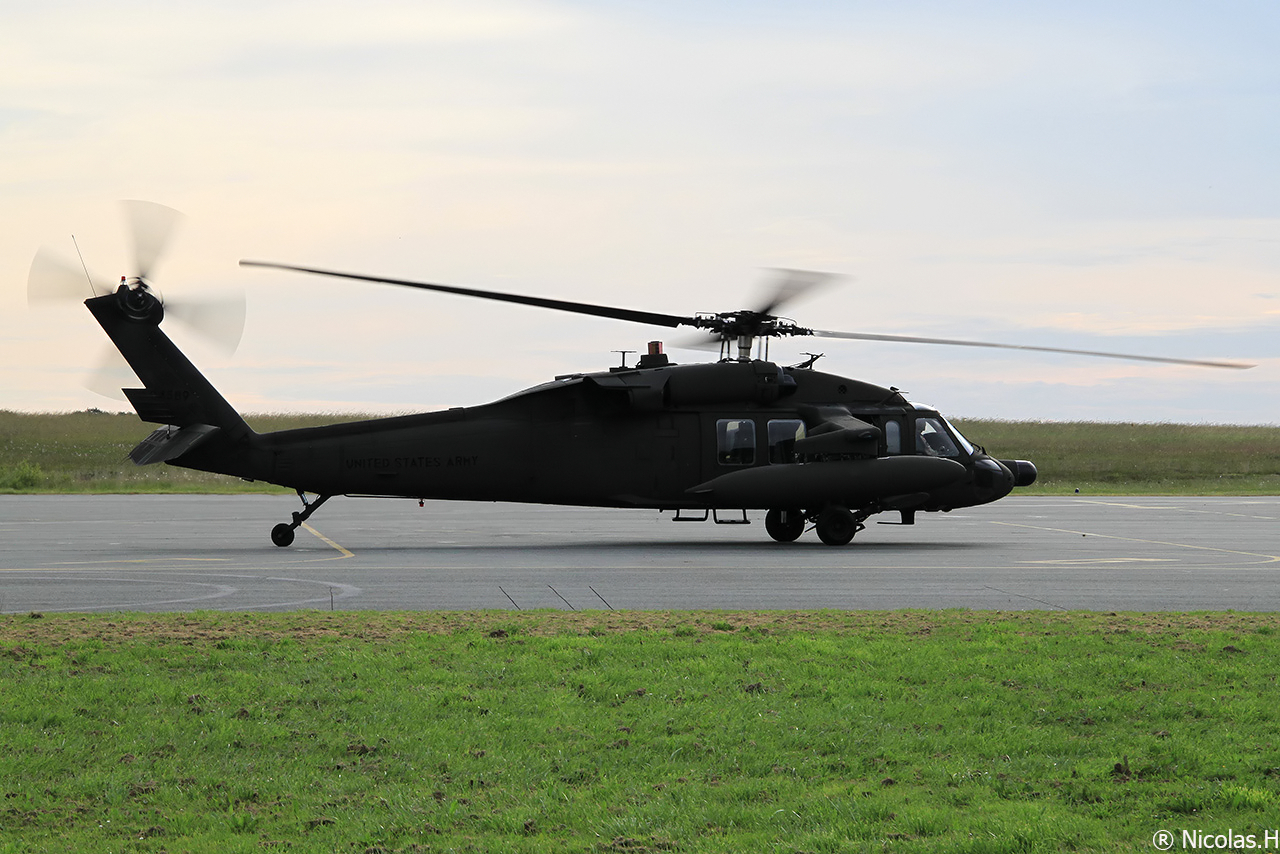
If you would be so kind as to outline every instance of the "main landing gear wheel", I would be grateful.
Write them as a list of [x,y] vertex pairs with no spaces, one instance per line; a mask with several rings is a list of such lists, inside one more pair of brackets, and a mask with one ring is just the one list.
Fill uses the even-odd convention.
[[804,512],[797,510],[770,509],[765,515],[765,527],[768,534],[777,542],[793,542],[803,534],[806,522]]
[[846,545],[853,539],[855,535],[865,527],[849,509],[842,506],[832,505],[824,509],[818,516],[816,522],[816,530],[821,541],[827,545],[838,546]]

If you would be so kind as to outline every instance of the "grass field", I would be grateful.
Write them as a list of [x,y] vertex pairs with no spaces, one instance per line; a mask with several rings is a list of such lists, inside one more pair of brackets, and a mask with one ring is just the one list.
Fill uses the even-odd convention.
[[0,852],[465,851],[561,852],[1149,851],[1155,831],[1265,834],[1280,817],[1280,707],[1275,704],[1280,617],[1238,614],[949,613],[345,613],[13,616],[0,618]]
[[[957,424],[967,436],[1001,458],[1030,459],[1040,471],[1039,483],[1025,491],[1034,493],[1147,494],[1280,494],[1280,427],[1212,426],[1141,424],[1007,422],[969,420]],[[127,458],[127,453],[152,429],[131,414],[110,414],[92,411],[57,415],[0,412],[0,492],[270,492],[274,487],[162,465],[135,467]],[[250,425],[261,431],[318,425],[355,416],[249,416]]]

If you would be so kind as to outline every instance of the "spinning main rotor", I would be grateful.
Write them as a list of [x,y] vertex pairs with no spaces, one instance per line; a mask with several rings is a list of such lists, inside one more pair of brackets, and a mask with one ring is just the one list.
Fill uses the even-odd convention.
[[524,295],[271,262],[241,260],[240,266],[277,269],[427,290],[672,328],[690,327],[707,333],[706,342],[737,348],[737,360],[749,360],[755,340],[787,336],[809,336],[822,338],[944,345],[1042,352],[1229,369],[1248,369],[1255,365],[1228,361],[1202,360],[1087,350],[927,337],[811,329],[773,313],[786,303],[832,278],[831,274],[783,269],[770,298],[760,308],[683,316]]

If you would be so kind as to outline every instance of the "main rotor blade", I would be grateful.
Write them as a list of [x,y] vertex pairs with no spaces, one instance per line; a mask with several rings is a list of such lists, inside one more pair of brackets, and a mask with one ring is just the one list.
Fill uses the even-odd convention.
[[697,326],[694,318],[568,301],[414,281],[349,273],[269,262],[241,260],[240,266],[281,269],[377,283],[383,283],[551,309],[568,312],[674,328],[682,325]]
[[676,340],[667,343],[670,348],[711,352],[719,350],[723,347],[724,341],[723,337],[717,334],[705,333],[692,333],[686,337],[681,337]]
[[817,287],[834,281],[841,277],[830,273],[795,269],[777,268],[773,271],[778,275],[771,294],[763,305],[755,310],[759,315],[772,315],[785,304],[793,301]]
[[918,343],[1017,350],[1079,355],[1127,360],[1190,365],[1206,367],[1233,369],[1249,369],[1256,365],[1233,362],[1187,359],[1039,346],[1007,344],[964,340],[881,334],[815,330],[811,333],[817,337],[907,343]]
[[136,200],[121,201],[135,245],[135,272],[141,279],[148,279],[153,268],[163,253],[175,227],[182,217],[181,213],[171,208],[153,202]]

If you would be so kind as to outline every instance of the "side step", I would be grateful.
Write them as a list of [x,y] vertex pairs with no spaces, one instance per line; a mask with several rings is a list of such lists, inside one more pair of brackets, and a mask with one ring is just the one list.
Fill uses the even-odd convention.
[[741,518],[720,519],[717,510],[701,510],[701,516],[685,516],[681,514],[687,511],[678,508],[672,522],[704,522],[711,518],[716,524],[735,525],[751,524],[751,520],[747,518],[747,510],[736,511],[741,513]]

